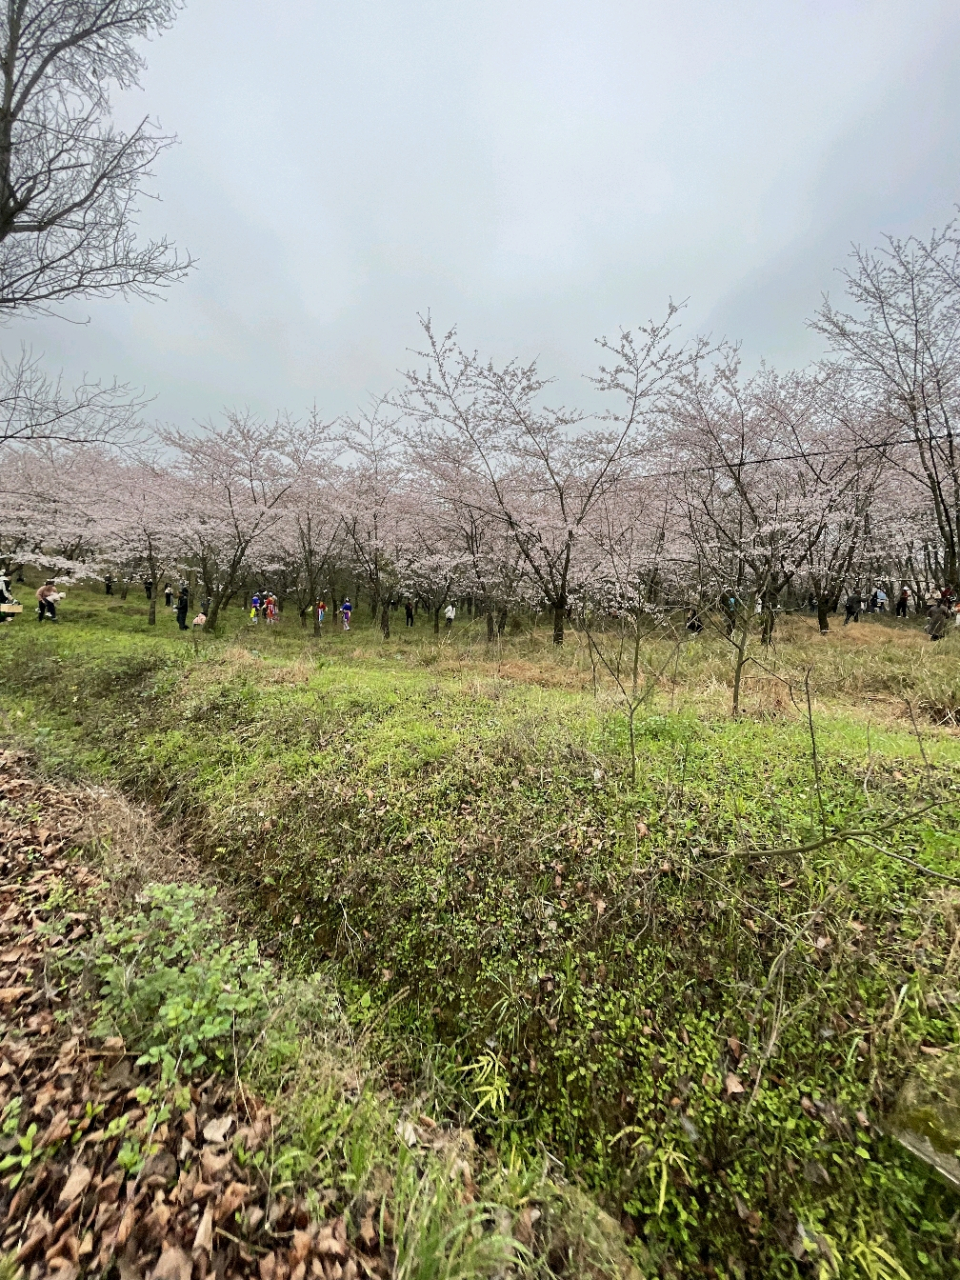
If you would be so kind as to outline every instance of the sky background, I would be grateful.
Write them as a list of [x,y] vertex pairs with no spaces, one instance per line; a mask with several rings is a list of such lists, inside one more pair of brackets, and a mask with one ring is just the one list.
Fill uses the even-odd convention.
[[194,275],[159,301],[92,301],[67,309],[70,319],[16,320],[1,336],[5,352],[25,341],[69,376],[120,377],[155,394],[149,417],[186,427],[231,407],[337,416],[396,384],[418,340],[417,313],[429,309],[441,327],[457,324],[464,345],[500,359],[540,357],[542,371],[558,376],[557,400],[583,397],[581,376],[596,367],[595,337],[663,315],[668,299],[687,300],[683,330],[741,339],[747,363],[806,364],[821,348],[805,324],[825,291],[840,292],[838,273],[852,242],[875,245],[883,234],[925,234],[950,218],[960,197],[960,7],[955,0],[588,0],[280,0],[190,0],[174,29],[148,47],[143,89],[117,104],[121,122],[149,113],[181,142],[161,159],[140,221],[146,234],[167,234],[199,259]]

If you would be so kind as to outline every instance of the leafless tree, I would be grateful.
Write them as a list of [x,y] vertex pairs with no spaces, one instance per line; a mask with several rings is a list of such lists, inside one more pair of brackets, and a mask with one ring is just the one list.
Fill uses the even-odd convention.
[[135,233],[136,207],[141,186],[158,154],[174,140],[159,133],[146,118],[129,134],[115,128],[111,118],[109,91],[137,86],[144,63],[134,43],[170,27],[183,0],[6,0],[0,13],[0,313],[18,309],[41,313],[70,298],[150,293],[183,277],[191,264],[165,239],[139,244]]
[[146,401],[128,386],[114,382],[108,384],[86,380],[77,386],[65,387],[60,377],[53,378],[44,371],[39,358],[23,348],[16,362],[0,355],[0,446],[42,441],[82,444],[100,443],[128,438],[137,425],[138,416]]

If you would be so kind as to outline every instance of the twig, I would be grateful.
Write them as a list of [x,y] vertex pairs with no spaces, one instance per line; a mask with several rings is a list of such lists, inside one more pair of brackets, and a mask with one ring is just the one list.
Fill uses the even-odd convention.
[[815,841],[800,846],[765,849],[753,851],[759,856],[771,856],[800,855],[816,851],[831,844],[839,843],[847,840],[879,834],[890,829],[942,806],[947,803],[946,799],[933,801],[907,814],[892,818],[887,822],[871,830],[863,829],[846,829],[823,837]]
[[932,772],[932,768],[924,747],[919,729],[917,724],[913,707],[910,701],[907,698],[906,702],[915,734],[917,738],[919,750],[929,776]]
[[810,669],[808,669],[805,676],[804,684],[806,699],[807,713],[811,744],[815,784],[821,823],[821,831],[826,835],[827,824],[822,792],[819,762],[813,716],[809,681]]
[[904,863],[931,876],[941,879],[955,885],[960,885],[960,879],[937,871],[914,860],[902,854],[877,846],[863,836],[854,834],[847,837],[873,849],[883,855]]

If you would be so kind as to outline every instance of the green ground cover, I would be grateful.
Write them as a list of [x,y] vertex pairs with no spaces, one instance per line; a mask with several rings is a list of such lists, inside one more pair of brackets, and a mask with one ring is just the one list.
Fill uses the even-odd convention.
[[[957,1044],[960,833],[957,810],[960,738],[933,722],[954,701],[960,668],[951,638],[940,648],[881,624],[830,637],[819,650],[794,626],[764,660],[746,716],[727,715],[729,666],[721,640],[685,645],[638,718],[638,782],[630,785],[626,722],[615,693],[593,679],[581,647],[554,656],[536,632],[511,638],[495,655],[466,626],[450,637],[331,633],[316,641],[288,619],[274,631],[229,620],[223,637],[180,636],[168,615],[148,634],[142,607],[75,592],[57,629],[23,620],[0,636],[3,723],[56,767],[114,782],[153,805],[241,894],[264,941],[291,974],[333,965],[355,1024],[365,1028],[390,1072],[411,1082],[428,1079],[447,1107],[499,1151],[550,1152],[625,1224],[644,1272],[651,1274],[952,1276],[959,1265],[956,1202],[883,1132],[883,1118],[914,1062]],[[810,668],[816,760],[802,686]]]

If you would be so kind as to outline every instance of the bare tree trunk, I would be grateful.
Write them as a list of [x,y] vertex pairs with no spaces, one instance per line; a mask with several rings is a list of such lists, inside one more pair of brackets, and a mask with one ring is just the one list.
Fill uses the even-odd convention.
[[748,629],[746,622],[744,622],[743,628],[738,640],[734,641],[736,649],[736,658],[734,676],[732,707],[732,713],[735,718],[740,712],[740,700],[742,680],[742,673],[747,661]]
[[820,633],[825,635],[829,630],[829,613],[831,604],[830,600],[824,599],[821,594],[817,600],[817,614]]
[[508,612],[506,608],[502,608],[499,612],[497,618],[497,635],[502,637],[504,635],[508,619]]
[[558,603],[553,605],[553,644],[556,646],[562,646],[564,641],[565,604]]
[[439,636],[440,630],[440,617],[441,609],[438,605],[433,611],[434,621],[433,629],[435,634]]
[[495,628],[493,611],[492,607],[488,607],[486,613],[487,635],[486,637],[488,642],[493,642],[495,638]]
[[380,628],[385,640],[390,638],[390,614],[389,601],[384,601],[382,607],[381,611]]
[[761,642],[764,646],[772,643],[772,639],[775,623],[775,615],[772,607],[764,604],[762,611],[762,619]]

